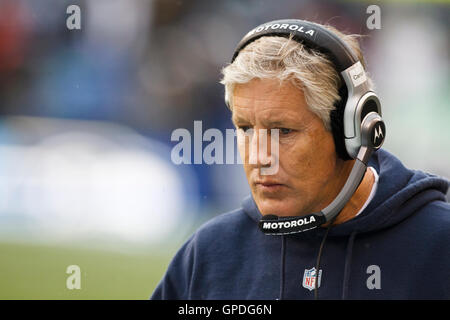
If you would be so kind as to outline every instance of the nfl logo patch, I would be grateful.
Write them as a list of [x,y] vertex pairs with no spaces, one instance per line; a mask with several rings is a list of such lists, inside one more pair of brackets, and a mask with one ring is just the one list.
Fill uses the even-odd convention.
[[[314,266],[313,268],[309,269],[305,269],[304,273],[303,280],[302,284],[304,288],[308,289],[311,291],[315,288],[316,274],[316,270]],[[318,281],[318,288],[320,287],[321,281],[322,270],[319,270]]]

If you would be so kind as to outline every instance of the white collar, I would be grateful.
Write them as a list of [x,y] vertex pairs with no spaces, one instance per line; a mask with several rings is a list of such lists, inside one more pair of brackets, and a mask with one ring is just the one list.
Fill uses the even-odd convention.
[[373,167],[369,167],[367,168],[371,169],[374,175],[375,180],[372,187],[371,191],[368,198],[361,209],[358,212],[355,216],[357,216],[366,208],[373,198],[376,192],[378,184],[379,177],[377,172],[376,171]]

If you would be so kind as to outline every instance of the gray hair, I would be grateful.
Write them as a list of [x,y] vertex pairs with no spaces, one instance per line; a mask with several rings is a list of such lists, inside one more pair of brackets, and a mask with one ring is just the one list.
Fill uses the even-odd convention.
[[[275,36],[265,36],[252,42],[243,49],[232,63],[222,69],[223,78],[220,82],[225,86],[225,98],[229,103],[229,108],[233,109],[232,96],[235,84],[244,84],[255,78],[266,79],[279,79],[280,85],[284,81],[290,81],[297,87],[303,91],[308,108],[321,118],[327,130],[331,131],[330,118],[330,112],[335,108],[334,104],[341,99],[338,92],[342,81],[333,64],[323,53],[313,50],[290,38]],[[359,35],[347,35],[330,26],[323,26],[337,34],[356,54],[365,68],[365,63],[357,39]],[[372,80],[367,76],[370,88],[374,87]]]

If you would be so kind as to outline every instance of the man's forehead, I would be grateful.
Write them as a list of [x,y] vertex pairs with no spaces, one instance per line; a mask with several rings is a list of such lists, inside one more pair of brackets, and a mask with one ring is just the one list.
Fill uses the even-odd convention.
[[289,123],[293,121],[297,122],[301,121],[305,118],[303,114],[297,110],[293,110],[286,108],[277,107],[260,110],[256,107],[257,108],[243,108],[237,107],[233,109],[232,116],[232,120],[234,123],[251,122],[259,122],[270,125],[283,124]]
[[305,102],[303,91],[288,81],[280,82],[278,80],[268,79],[252,79],[251,81],[241,84],[236,84],[232,94],[233,105],[235,104],[243,108],[251,107],[255,104],[264,107],[269,105],[272,106],[288,107],[292,105],[298,105]]
[[233,104],[238,106],[242,108],[247,108],[252,107],[255,105],[259,106],[260,108],[264,108],[268,106],[273,107],[281,108],[292,107],[293,104],[298,105],[299,101],[301,101],[303,96],[295,93],[297,92],[288,91],[286,90],[282,92],[278,91],[274,91],[268,92],[261,90],[235,90],[233,93]]
[[249,82],[244,84],[237,84],[233,93],[233,111],[232,118],[233,122],[244,121],[249,121],[253,122],[257,120],[265,123],[285,122],[293,119],[298,120],[305,117],[309,113],[304,96],[302,91],[288,81],[280,83],[280,81],[275,79],[254,79]]
[[281,101],[253,100],[244,101],[240,99],[236,99],[233,103],[232,114],[233,119],[246,118],[252,118],[256,116],[259,118],[267,118],[281,120],[287,119],[294,116],[297,117],[304,116],[308,112],[308,108],[304,107],[297,101],[289,101],[283,102]]

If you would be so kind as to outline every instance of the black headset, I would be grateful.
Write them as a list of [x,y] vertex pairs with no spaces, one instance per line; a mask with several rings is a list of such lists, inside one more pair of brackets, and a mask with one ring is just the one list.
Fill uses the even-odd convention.
[[268,22],[258,26],[246,34],[238,44],[231,61],[233,62],[241,50],[250,43],[264,36],[273,36],[290,37],[310,48],[326,55],[333,63],[342,81],[342,86],[339,90],[341,99],[330,114],[332,131],[338,156],[345,160],[355,159],[355,163],[349,176],[343,188],[334,200],[325,208],[318,212],[299,217],[279,217],[275,215],[264,215],[259,224],[260,229],[265,233],[271,235],[281,235],[301,232],[316,228],[333,219],[337,216],[354,193],[363,179],[367,166],[368,161],[373,151],[379,149],[384,142],[386,131],[385,125],[381,117],[381,105],[378,96],[370,89],[363,65],[345,42],[340,39],[336,34],[322,26],[308,21],[292,19],[285,19]]

